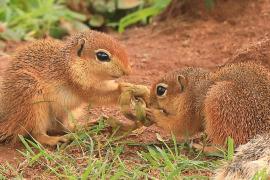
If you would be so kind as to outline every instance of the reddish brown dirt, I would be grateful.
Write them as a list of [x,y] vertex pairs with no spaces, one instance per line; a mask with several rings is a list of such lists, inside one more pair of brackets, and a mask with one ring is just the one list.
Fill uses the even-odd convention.
[[[267,0],[259,0],[245,4],[245,11],[238,12],[240,8],[232,8],[230,13],[226,12],[224,18],[219,12],[218,16],[209,17],[183,18],[180,17],[162,22],[156,22],[146,27],[136,27],[129,29],[121,35],[111,33],[121,40],[126,46],[129,52],[133,69],[133,74],[124,80],[134,83],[150,85],[156,79],[160,77],[165,73],[185,66],[198,66],[206,68],[213,68],[224,63],[237,52],[236,50],[250,46],[251,43],[259,42],[269,36],[270,30],[270,2]],[[91,119],[97,119],[101,114],[112,115],[123,119],[117,108],[107,108],[104,107],[91,110]],[[7,161],[11,161],[18,156],[15,150],[0,145],[0,163]],[[150,127],[144,131],[141,135],[137,136],[137,141],[150,141],[155,139],[155,132],[158,131],[156,127]],[[8,58],[0,57],[0,70],[2,71],[6,64]],[[17,45],[8,42],[7,53],[11,53]],[[227,14],[233,14],[228,17]]]

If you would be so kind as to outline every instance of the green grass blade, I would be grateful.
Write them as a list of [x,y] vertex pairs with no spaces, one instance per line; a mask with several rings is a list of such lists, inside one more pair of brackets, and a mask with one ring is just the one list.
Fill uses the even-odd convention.
[[234,155],[234,140],[230,137],[228,137],[227,140],[227,160],[232,160]]

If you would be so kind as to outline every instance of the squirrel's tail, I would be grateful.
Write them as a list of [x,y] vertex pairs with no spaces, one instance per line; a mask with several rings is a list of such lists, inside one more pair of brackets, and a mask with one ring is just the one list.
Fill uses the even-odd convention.
[[259,135],[246,144],[242,145],[236,149],[236,153],[232,161],[228,163],[217,171],[216,175],[213,179],[220,180],[238,180],[261,179],[266,179],[264,180],[270,179],[270,134],[263,135]]

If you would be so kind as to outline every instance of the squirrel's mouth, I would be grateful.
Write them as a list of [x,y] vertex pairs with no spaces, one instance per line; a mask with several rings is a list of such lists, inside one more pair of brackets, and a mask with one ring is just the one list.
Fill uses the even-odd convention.
[[117,79],[121,77],[122,76],[117,76],[111,75],[110,77],[114,79]]
[[163,112],[165,115],[169,115],[169,114],[165,109],[161,108],[159,110]]
[[158,110],[163,113],[163,114],[167,116],[168,115],[170,114],[163,108],[155,108]]

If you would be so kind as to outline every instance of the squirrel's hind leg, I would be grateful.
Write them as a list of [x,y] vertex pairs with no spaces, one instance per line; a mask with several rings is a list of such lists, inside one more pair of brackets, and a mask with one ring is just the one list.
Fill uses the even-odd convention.
[[34,139],[40,143],[44,145],[54,146],[60,143],[64,143],[68,141],[68,139],[64,136],[51,136],[47,134],[48,132],[55,124],[52,120],[50,114],[49,104],[47,103],[39,103],[32,106],[32,112],[33,117],[30,118],[32,118],[35,125],[33,129],[31,134]]
[[213,144],[217,144],[223,146],[225,145],[227,136],[234,136],[231,138],[235,138],[238,136],[235,131],[239,131],[239,136],[241,136],[240,130],[234,129],[238,126],[234,123],[237,122],[237,109],[234,109],[233,104],[234,102],[232,97],[236,95],[233,94],[233,88],[231,82],[223,81],[224,82],[219,82],[212,86],[208,93],[206,97],[204,106],[205,118],[205,131]]
[[86,114],[85,109],[85,104],[84,104],[79,107],[71,111],[72,110],[68,111],[61,110],[64,108],[59,109],[59,107],[55,107],[55,111],[56,117],[53,117],[54,120],[52,125],[49,130],[49,134],[51,134],[56,135],[54,134],[60,135],[61,133],[61,135],[74,132],[78,129],[77,128],[78,120],[82,118]]
[[58,144],[68,142],[69,140],[64,136],[50,136],[46,134],[39,134],[35,136],[35,139],[40,143],[45,145],[54,146]]
[[247,142],[250,137],[254,132],[246,127],[249,125],[249,128],[256,126],[256,124],[252,119],[253,114],[247,114],[247,112],[252,112],[252,108],[256,109],[249,104],[253,101],[251,100],[248,94],[245,94],[245,91],[233,82],[227,81],[218,82],[210,88],[206,97],[204,106],[205,120],[205,130],[208,136],[213,143],[219,145],[224,146],[228,137],[230,137],[234,139],[235,144],[242,144]]

